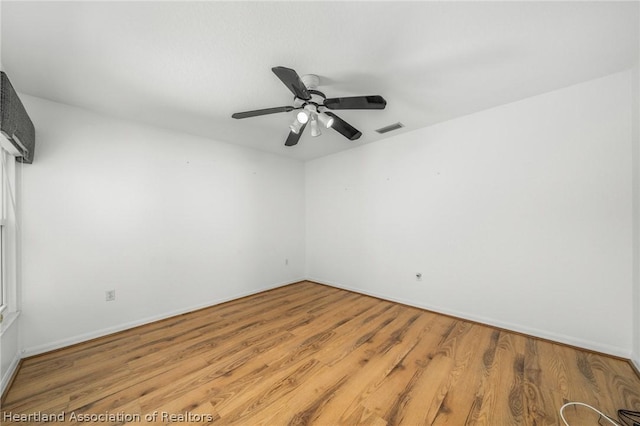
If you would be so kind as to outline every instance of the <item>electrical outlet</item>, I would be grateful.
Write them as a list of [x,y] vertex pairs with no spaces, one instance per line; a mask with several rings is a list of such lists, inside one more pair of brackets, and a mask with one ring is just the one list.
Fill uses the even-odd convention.
[[288,266],[289,262],[288,258],[286,259],[285,260],[285,265]]
[[418,272],[417,274],[416,272],[416,281],[422,281],[422,273]]
[[109,290],[105,292],[105,299],[107,302],[110,301],[115,301],[115,296],[116,298],[115,291],[116,290]]

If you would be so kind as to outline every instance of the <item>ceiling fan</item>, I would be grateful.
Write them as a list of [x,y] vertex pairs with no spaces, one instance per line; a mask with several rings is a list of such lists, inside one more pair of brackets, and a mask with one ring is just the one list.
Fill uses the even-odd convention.
[[297,144],[307,124],[310,123],[312,136],[321,135],[320,124],[327,128],[332,128],[350,140],[358,139],[363,134],[345,121],[329,110],[374,109],[384,109],[386,105],[385,99],[380,95],[333,98],[328,98],[321,92],[316,89],[319,84],[319,77],[315,75],[305,75],[301,78],[294,69],[279,66],[271,69],[275,74],[294,95],[293,105],[269,108],[235,113],[231,116],[236,119],[240,119],[283,112],[298,111],[295,119],[290,126],[290,132],[285,142],[285,146],[293,146]]

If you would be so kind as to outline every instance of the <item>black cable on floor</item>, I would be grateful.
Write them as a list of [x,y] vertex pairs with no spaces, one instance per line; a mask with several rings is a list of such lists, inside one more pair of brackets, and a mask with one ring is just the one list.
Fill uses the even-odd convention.
[[640,426],[640,412],[621,409],[618,412],[618,417],[622,425],[627,426]]

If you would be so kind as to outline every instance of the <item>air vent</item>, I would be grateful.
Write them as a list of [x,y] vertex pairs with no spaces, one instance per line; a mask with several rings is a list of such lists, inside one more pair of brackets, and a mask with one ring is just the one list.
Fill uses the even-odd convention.
[[398,122],[393,124],[374,130],[380,134],[382,134],[399,129],[405,126],[402,123]]

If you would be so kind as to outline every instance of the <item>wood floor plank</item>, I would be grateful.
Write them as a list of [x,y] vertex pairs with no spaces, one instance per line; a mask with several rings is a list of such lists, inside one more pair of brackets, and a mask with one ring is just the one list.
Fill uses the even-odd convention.
[[474,405],[476,398],[476,391],[480,385],[481,374],[484,370],[483,356],[478,356],[479,351],[486,347],[491,340],[493,330],[488,327],[474,324],[471,330],[460,343],[454,355],[455,363],[451,380],[448,384],[447,392],[433,421],[433,425],[462,425],[467,423],[470,409]]
[[545,373],[539,348],[549,343],[527,338],[524,359],[524,402],[525,410],[524,414],[528,422],[543,425],[553,425],[556,420],[555,412],[557,413],[561,405],[554,393],[548,390],[548,383],[553,383],[553,377],[546,377],[550,372]]
[[[365,352],[365,356],[358,359],[359,368],[347,377],[347,381],[337,391],[332,399],[314,419],[319,424],[345,424],[353,411],[357,408],[368,393],[387,376],[397,369],[402,368],[402,364],[407,357],[423,339],[431,322],[431,317],[415,314],[405,319],[400,316],[388,326],[396,329],[391,332],[392,339],[387,339]],[[353,364],[356,352],[345,358],[340,362]],[[398,333],[402,329],[402,334]]]
[[439,343],[444,340],[453,329],[454,325],[450,318],[441,316],[432,319],[428,329],[419,346],[408,353],[406,357],[396,364],[393,369],[381,380],[373,385],[367,393],[363,395],[363,405],[381,417],[390,420],[395,416],[402,415],[402,411],[398,410],[399,404],[404,403],[407,391],[415,381],[415,377],[422,374],[432,359]]
[[[412,390],[412,395],[407,392],[406,396],[412,396],[403,408],[402,421],[396,421],[397,424],[433,424],[441,413],[449,410],[444,404],[445,399],[456,384],[461,375],[471,373],[465,369],[467,357],[462,352],[461,347],[471,339],[475,337],[473,333],[474,328],[471,323],[456,321],[455,326],[439,343],[435,352],[422,361],[425,366],[424,370],[414,369],[422,373],[415,375],[415,383]],[[465,362],[458,362],[462,358]]]
[[[397,345],[393,343],[398,337],[398,333],[379,334],[371,335],[365,331],[368,339],[358,346],[353,346],[347,357],[341,356],[339,361],[320,370],[307,381],[308,385],[304,386],[307,392],[294,394],[282,399],[280,406],[274,406],[269,410],[264,410],[257,416],[239,419],[233,419],[248,424],[280,424],[284,422],[305,423],[310,421],[324,422],[316,418],[320,412],[327,413],[333,409],[332,401],[342,399],[336,394],[337,390],[345,384],[349,376],[354,373],[354,364],[359,367],[359,371],[369,363],[381,365],[388,363],[392,366],[401,356],[401,352],[406,349],[404,345]],[[409,322],[414,323],[416,319],[415,312],[407,311],[400,316],[394,316],[392,321],[388,323],[391,329],[401,330],[412,335],[420,332],[420,327],[415,327],[410,330],[405,328]],[[292,359],[299,360],[300,356],[293,358],[286,356],[273,365],[280,367],[289,365]],[[296,407],[297,411],[291,416],[290,409],[282,410],[282,407]],[[309,392],[321,396],[309,401]],[[309,355],[305,353],[303,359]]]
[[[628,364],[622,360],[342,290],[308,282],[301,282],[167,319],[24,360],[0,411],[2,424],[30,424],[12,416],[34,413],[65,413],[65,424],[88,424],[70,416],[122,413],[145,420],[145,416],[157,416],[153,424],[290,425],[560,425],[558,410],[567,401],[586,402],[613,416],[618,408],[640,410],[640,380]],[[565,413],[572,424],[596,424],[598,418],[586,409],[570,407]],[[126,424],[124,420],[110,420],[99,424]]]
[[522,336],[502,331],[498,331],[493,334],[491,344],[483,354],[485,368],[481,384],[476,396],[476,403],[469,419],[473,419],[473,424],[484,425],[492,425],[502,422],[506,424],[536,424],[526,422],[522,415],[522,379],[524,342]]

